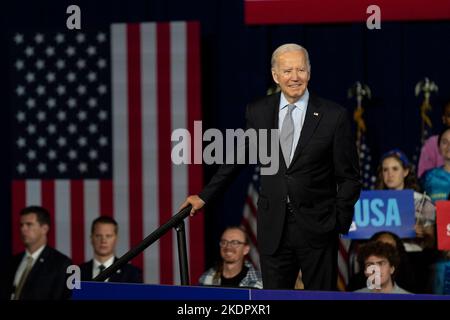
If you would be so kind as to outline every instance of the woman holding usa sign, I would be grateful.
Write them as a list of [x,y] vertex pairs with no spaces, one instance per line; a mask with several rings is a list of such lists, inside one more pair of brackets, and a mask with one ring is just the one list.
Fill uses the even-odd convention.
[[431,267],[437,258],[436,241],[436,209],[429,196],[425,193],[419,193],[420,188],[412,164],[404,153],[397,148],[386,153],[382,156],[378,170],[376,189],[385,190],[399,190],[410,189],[414,190],[414,201],[416,222],[415,224],[416,238],[412,239],[403,239],[408,258],[414,270],[416,284],[415,288],[417,293],[431,293],[431,281],[430,276],[433,272]]
[[416,219],[415,229],[416,231],[416,239],[405,243],[406,250],[409,252],[421,251],[425,248],[434,248],[435,244],[435,225],[436,217],[435,208],[429,196],[419,192],[420,188],[412,165],[406,155],[400,149],[393,149],[382,156],[380,164],[378,168],[378,173],[376,185],[376,189],[383,190],[399,190],[410,189],[414,190],[415,215]]

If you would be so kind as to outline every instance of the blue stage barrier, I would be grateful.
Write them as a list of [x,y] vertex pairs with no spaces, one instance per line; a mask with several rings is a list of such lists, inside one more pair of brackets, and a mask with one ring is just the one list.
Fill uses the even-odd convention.
[[180,286],[162,285],[117,283],[99,282],[81,282],[81,288],[72,290],[72,300],[188,300],[241,300],[245,301],[252,300],[450,300],[450,296],[419,294],[378,294],[347,292],[332,292],[316,291],[294,290],[266,290],[196,286]]

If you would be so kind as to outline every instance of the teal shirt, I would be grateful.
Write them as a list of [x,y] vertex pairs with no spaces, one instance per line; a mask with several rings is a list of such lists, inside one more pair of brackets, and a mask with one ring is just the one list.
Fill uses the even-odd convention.
[[450,295],[450,260],[446,259],[440,259],[434,266],[433,292],[436,294],[441,294]]
[[426,172],[424,177],[423,184],[424,189],[431,199],[433,203],[439,200],[447,200],[450,192],[450,172],[448,172],[442,167],[437,167]]

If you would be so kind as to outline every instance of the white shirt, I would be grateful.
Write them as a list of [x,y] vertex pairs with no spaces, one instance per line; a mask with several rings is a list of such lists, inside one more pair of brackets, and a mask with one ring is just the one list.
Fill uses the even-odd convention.
[[[93,259],[93,266],[92,273],[94,279],[100,272],[99,266],[101,265],[105,266],[105,269],[111,266],[114,262],[114,255],[111,257],[103,263],[101,263],[95,259]],[[108,280],[109,279],[105,280],[108,281]]]
[[[292,112],[292,116],[294,124],[294,134],[290,157],[290,161],[292,161],[293,157],[301,132],[305,118],[306,114],[307,107],[309,99],[309,91],[306,89],[302,97],[294,103],[295,107]],[[280,103],[279,108],[278,127],[281,132],[281,130],[284,119],[287,114],[288,110],[287,105],[290,104],[285,97],[283,93],[281,93]]]
[[18,268],[15,275],[14,282],[14,286],[16,287],[20,281],[21,277],[25,270],[27,263],[28,257],[30,257],[33,259],[32,263],[32,267],[33,267],[46,245],[43,245],[37,250],[32,254],[30,254],[28,250],[26,250],[24,255]]

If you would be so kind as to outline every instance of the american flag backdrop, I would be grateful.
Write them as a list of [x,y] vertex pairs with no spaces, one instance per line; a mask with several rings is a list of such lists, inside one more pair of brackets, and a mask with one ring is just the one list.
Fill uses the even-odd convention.
[[[120,256],[169,219],[187,195],[200,192],[203,182],[201,165],[174,165],[171,160],[171,132],[178,128],[188,128],[192,133],[194,120],[201,120],[200,81],[199,23],[194,22],[171,22],[167,23],[111,24],[110,29],[90,31],[17,32],[11,35],[10,49],[11,107],[13,170],[12,195],[13,253],[22,250],[18,227],[20,209],[29,205],[42,205],[50,210],[53,224],[49,236],[49,244],[71,257],[77,264],[92,258],[92,250],[89,238],[91,221],[100,215],[110,215],[119,223],[119,237],[117,255]],[[132,263],[143,268],[145,283],[179,284],[179,277],[176,234],[172,231],[135,258]],[[191,279],[198,279],[204,268],[203,216],[199,215],[187,222],[188,253]]]
[[346,291],[347,286],[349,282],[350,275],[349,264],[349,251],[351,243],[351,239],[341,238],[340,237],[338,245],[338,270],[337,289],[340,291]]
[[377,172],[376,171],[376,167],[372,165],[373,162],[372,155],[369,144],[367,142],[367,137],[366,133],[362,133],[360,140],[360,147],[358,151],[360,164],[360,169],[363,188],[365,190],[372,190],[375,188],[376,176]]
[[259,188],[260,184],[259,173],[260,168],[256,166],[247,190],[247,194],[244,205],[243,214],[241,222],[242,227],[245,229],[249,237],[250,243],[250,252],[248,258],[253,265],[254,265],[256,269],[260,270],[259,251],[257,245],[257,203],[259,196]]

